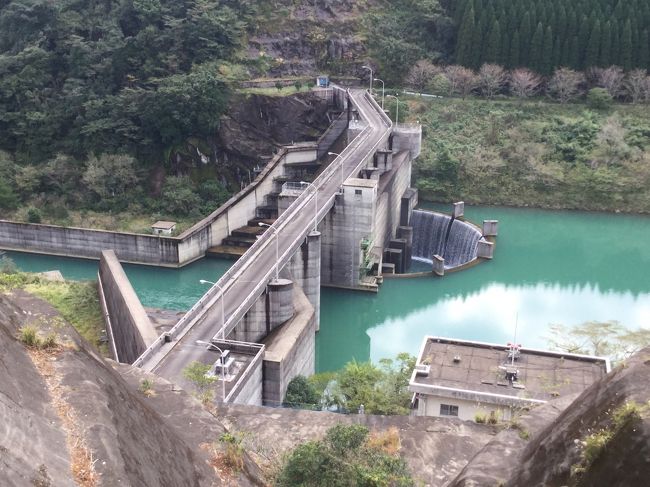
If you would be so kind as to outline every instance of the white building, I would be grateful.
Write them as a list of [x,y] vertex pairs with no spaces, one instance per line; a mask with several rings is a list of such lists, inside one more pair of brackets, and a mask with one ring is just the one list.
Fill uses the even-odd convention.
[[514,409],[542,404],[554,398],[582,391],[611,370],[608,358],[523,348],[519,345],[502,345],[428,336],[424,339],[408,389],[414,393],[417,415],[458,417],[463,420],[473,420],[480,416],[486,419],[491,416],[500,420],[509,420]]
[[168,221],[158,221],[151,225],[153,234],[158,235],[171,235],[176,227],[176,222]]

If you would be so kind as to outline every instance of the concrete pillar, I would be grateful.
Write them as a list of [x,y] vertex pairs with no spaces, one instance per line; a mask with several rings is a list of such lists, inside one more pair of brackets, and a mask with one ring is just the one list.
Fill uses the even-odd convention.
[[267,287],[268,298],[266,301],[267,329],[269,333],[278,326],[290,319],[294,315],[293,296],[293,282],[287,279],[276,279],[270,281]]
[[399,226],[397,230],[397,234],[398,238],[404,239],[406,243],[405,269],[407,272],[410,268],[412,256],[413,232],[413,228],[410,226]]
[[400,270],[399,273],[405,272],[406,266],[406,257],[407,253],[406,246],[406,239],[391,239],[389,245],[390,249],[399,249],[401,252],[399,265],[397,266]]
[[432,256],[432,269],[433,273],[439,276],[443,276],[445,271],[444,264],[444,258],[436,254]]
[[403,273],[402,260],[402,250],[395,248],[386,248],[384,252],[384,262],[391,264],[394,264],[395,268],[395,273],[399,274]]
[[455,218],[459,218],[464,216],[464,202],[459,202],[453,203],[453,205],[452,216]]
[[379,149],[375,156],[376,165],[374,166],[379,169],[380,173],[386,172],[392,169],[392,158],[393,154],[391,150],[385,149]]
[[482,232],[483,236],[497,236],[498,234],[498,220],[485,220],[483,221]]
[[227,337],[227,339],[248,342],[258,342],[263,338],[268,334],[267,326],[266,305],[267,297],[266,291],[258,298],[240,322],[235,327],[231,333]]
[[319,225],[319,229],[323,234],[321,238],[322,251],[321,256],[321,281],[323,285],[340,286],[354,288],[359,287],[360,277],[360,268],[362,256],[361,241],[373,235],[374,223],[376,215],[378,181],[349,178],[343,185],[342,193],[336,197],[336,202],[334,207]]
[[492,259],[494,250],[494,244],[484,239],[480,239],[478,243],[477,250],[477,257],[487,259]]
[[295,284],[301,288],[314,309],[316,316],[316,329],[319,330],[320,302],[321,268],[321,233],[317,231],[312,231],[306,238],[299,249],[294,255],[289,264],[285,269],[289,271]]

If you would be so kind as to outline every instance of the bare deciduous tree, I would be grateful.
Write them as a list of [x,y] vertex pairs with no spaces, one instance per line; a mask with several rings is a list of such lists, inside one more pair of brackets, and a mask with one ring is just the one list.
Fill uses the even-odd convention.
[[549,83],[548,92],[563,104],[581,94],[581,84],[584,80],[584,76],[583,74],[567,68],[559,68],[554,73]]
[[524,68],[514,70],[511,74],[509,82],[510,86],[510,90],[512,94],[520,98],[527,98],[535,94],[541,83],[541,78],[536,73]]
[[640,101],[644,100],[646,92],[650,89],[650,79],[647,75],[646,71],[642,69],[636,69],[629,72],[624,82],[624,89],[627,96],[631,99],[632,103],[637,103]]
[[446,68],[445,75],[449,81],[450,94],[459,94],[464,98],[477,86],[477,78],[475,73],[471,70],[462,66],[453,65]]
[[615,66],[611,66],[605,69],[601,69],[597,70],[597,77],[596,82],[599,87],[606,89],[609,94],[613,99],[621,95],[623,86],[624,74],[622,68]]
[[482,94],[488,98],[491,98],[501,90],[505,84],[506,80],[506,73],[503,67],[495,64],[486,64],[481,65],[478,75],[478,80],[480,88]]
[[411,68],[406,78],[406,84],[414,89],[419,93],[423,92],[425,88],[432,78],[441,72],[441,68],[426,60],[423,59],[416,62]]

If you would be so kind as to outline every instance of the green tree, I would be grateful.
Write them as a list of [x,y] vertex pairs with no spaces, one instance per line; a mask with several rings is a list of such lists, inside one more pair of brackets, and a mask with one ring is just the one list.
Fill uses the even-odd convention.
[[476,28],[475,21],[475,15],[473,7],[470,1],[470,8],[465,12],[459,31],[456,46],[456,63],[465,66],[470,66],[473,49],[473,36]]
[[100,157],[92,156],[87,162],[86,168],[83,174],[83,181],[86,185],[95,195],[104,200],[111,200],[124,197],[127,191],[135,186],[139,180],[136,173],[135,166],[135,161],[133,157],[125,155],[102,154]]
[[603,67],[609,66],[611,63],[611,49],[612,39],[611,24],[609,20],[604,24],[599,51],[600,55],[599,61],[599,65]]
[[[369,436],[369,430],[363,425],[337,425],[329,429],[322,440],[308,442],[298,446],[289,454],[276,480],[277,487],[346,487],[350,486],[405,487],[413,486],[414,482],[409,473],[405,463],[398,455],[375,444]],[[394,431],[384,436],[395,444],[399,441],[398,433]]]
[[208,402],[212,400],[213,396],[212,392],[210,389],[211,385],[217,380],[215,376],[207,375],[211,367],[209,364],[204,364],[198,361],[194,361],[184,368],[182,372],[184,377],[196,388],[198,395],[202,402]]
[[613,100],[611,96],[606,89],[597,87],[589,90],[587,94],[587,104],[592,108],[600,110],[609,108],[612,104]]
[[501,43],[501,33],[499,23],[497,20],[495,20],[488,34],[487,38],[487,42],[485,48],[485,52],[484,61],[490,63],[498,62],[501,50],[500,41]]
[[599,64],[600,56],[600,47],[602,42],[602,38],[600,24],[597,20],[592,29],[586,49],[585,53],[585,57],[584,66],[587,68],[594,67]]
[[553,35],[551,27],[547,25],[542,45],[540,60],[540,68],[539,72],[544,75],[548,75],[552,72],[553,64]]
[[544,32],[542,24],[538,23],[534,34],[531,41],[529,55],[529,60],[528,62],[536,71],[541,72],[542,70],[541,62],[544,37]]
[[6,180],[0,179],[0,208],[7,210],[12,210],[17,208],[19,201],[17,196],[14,192],[12,187],[8,183]]
[[631,23],[629,18],[625,23],[621,36],[621,50],[620,57],[622,66],[625,71],[631,70],[632,66],[633,53],[632,36],[632,32]]
[[518,30],[515,31],[511,41],[509,54],[507,66],[511,68],[517,68],[520,64],[520,38]]
[[307,378],[301,375],[298,375],[291,380],[288,385],[284,400],[284,403],[290,407],[308,407],[312,408],[317,407],[320,403],[320,396],[312,384],[308,380]]

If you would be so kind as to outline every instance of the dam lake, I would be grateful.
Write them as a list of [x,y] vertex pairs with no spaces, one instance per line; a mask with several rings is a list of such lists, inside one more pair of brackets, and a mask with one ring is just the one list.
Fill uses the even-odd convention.
[[[494,259],[466,270],[441,277],[397,278],[385,279],[378,294],[323,288],[320,331],[317,336],[317,372],[336,370],[350,360],[377,360],[404,352],[417,355],[423,336],[430,335],[500,343],[512,341],[516,321],[518,325],[517,341],[525,347],[544,348],[548,345],[548,329],[551,324],[576,325],[589,321],[617,321],[629,328],[650,327],[650,217],[629,215],[494,207],[466,207],[465,218],[479,224],[485,219],[497,219],[500,223]],[[125,264],[126,272],[144,306],[180,310],[189,309],[207,289],[198,279],[217,280],[225,271],[232,261],[204,259],[178,270]],[[13,252],[8,252],[21,270],[36,272],[59,269],[67,279],[96,279],[96,261]],[[414,262],[413,270],[428,270],[426,264]]]

